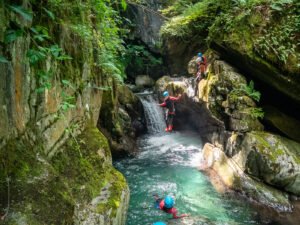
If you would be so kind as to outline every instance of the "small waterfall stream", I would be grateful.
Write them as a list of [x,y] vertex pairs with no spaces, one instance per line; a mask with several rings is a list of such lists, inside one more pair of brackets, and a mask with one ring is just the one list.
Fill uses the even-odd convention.
[[[151,225],[157,221],[163,221],[169,225],[189,225],[212,224],[220,225],[269,224],[283,224],[274,220],[276,216],[269,214],[265,217],[262,212],[258,213],[261,209],[256,208],[249,202],[237,195],[227,195],[223,193],[218,193],[214,188],[206,175],[198,171],[197,167],[201,158],[202,144],[201,140],[198,134],[189,131],[168,133],[164,132],[164,120],[162,111],[151,94],[148,93],[138,94],[144,106],[149,133],[139,138],[138,142],[139,152],[137,156],[133,158],[125,158],[118,161],[114,162],[115,167],[121,171],[125,176],[129,184],[131,194],[128,215],[126,225]],[[170,195],[175,196],[176,203],[175,206],[180,213],[189,213],[190,217],[177,220],[170,219],[171,215],[165,213],[154,207],[153,193],[161,196]]]
[[145,115],[147,126],[148,132],[152,134],[159,133],[163,131],[164,131],[165,125],[164,117],[163,115],[163,111],[158,104],[154,99],[152,93],[140,93],[138,95],[144,107]]

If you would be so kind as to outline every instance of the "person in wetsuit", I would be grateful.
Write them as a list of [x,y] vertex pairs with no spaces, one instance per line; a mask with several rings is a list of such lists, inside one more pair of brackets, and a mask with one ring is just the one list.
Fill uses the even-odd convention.
[[199,53],[198,52],[196,61],[197,65],[197,71],[195,81],[195,96],[199,95],[198,94],[198,90],[199,82],[205,77],[207,66],[207,62],[206,57],[201,53]]
[[[178,216],[177,214],[177,210],[174,206],[175,203],[174,198],[173,198],[170,196],[166,196],[164,199],[160,198],[156,195],[154,195],[156,208],[157,208],[157,203],[159,208],[159,209],[169,214],[171,214],[173,215],[173,219],[177,219],[185,217],[189,216],[187,215],[189,214],[182,214]],[[159,205],[158,203],[159,201]]]
[[168,108],[167,109],[166,114],[166,119],[165,117],[166,123],[166,127],[165,131],[167,132],[169,131],[170,133],[173,129],[173,119],[175,115],[175,107],[174,102],[179,100],[181,97],[181,95],[180,95],[177,97],[169,96],[169,95],[168,91],[163,92],[163,94],[165,98],[163,103],[159,104],[159,106]]

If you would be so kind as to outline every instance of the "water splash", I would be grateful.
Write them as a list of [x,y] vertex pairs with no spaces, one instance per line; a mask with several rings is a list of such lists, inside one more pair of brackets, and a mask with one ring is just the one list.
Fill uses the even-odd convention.
[[148,131],[148,132],[152,134],[159,133],[163,131],[164,131],[165,125],[165,123],[162,109],[158,106],[158,103],[154,100],[153,95],[149,94],[144,94],[144,93],[138,95],[144,107],[145,115]]

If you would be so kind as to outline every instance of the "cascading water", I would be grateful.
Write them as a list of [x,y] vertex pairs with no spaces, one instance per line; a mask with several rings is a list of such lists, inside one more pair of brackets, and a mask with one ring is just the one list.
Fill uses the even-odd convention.
[[[176,132],[168,133],[164,132],[164,123],[162,113],[156,102],[154,101],[153,96],[148,94],[140,96],[145,108],[148,127],[151,133],[143,136],[138,140],[139,150],[139,154],[134,158],[126,158],[115,162],[115,167],[121,171],[125,176],[129,184],[131,196],[127,221],[126,225],[151,225],[157,221],[163,221],[170,225],[189,225],[212,224],[222,225],[253,224],[282,224],[280,223],[274,223],[270,220],[262,220],[260,216],[249,202],[237,196],[228,196],[217,192],[213,187],[206,175],[198,171],[197,166],[200,164],[202,144],[198,134],[191,132]],[[157,194],[162,197],[166,195],[170,195],[175,196],[176,202],[175,206],[180,213],[189,213],[190,217],[177,220],[170,219],[171,215],[165,213],[154,207],[154,203],[153,194]],[[271,215],[266,216],[273,219]]]
[[148,132],[152,134],[157,133],[159,133],[163,131],[165,126],[165,122],[164,120],[163,113],[162,109],[158,106],[158,104],[154,99],[152,94],[150,93],[142,93],[138,95],[144,107],[145,115],[147,126]]

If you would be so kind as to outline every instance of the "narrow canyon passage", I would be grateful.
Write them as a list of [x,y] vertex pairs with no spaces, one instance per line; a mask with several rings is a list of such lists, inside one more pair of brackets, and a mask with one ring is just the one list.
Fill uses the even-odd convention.
[[[150,133],[143,136],[138,140],[139,152],[137,156],[133,158],[126,158],[115,162],[115,166],[125,175],[130,187],[131,197],[127,221],[127,225],[140,225],[151,224],[156,221],[164,221],[170,224],[264,224],[269,224],[270,221],[261,221],[257,212],[250,203],[239,197],[218,193],[214,188],[206,175],[198,171],[197,167],[201,159],[202,142],[199,136],[195,133],[186,131],[167,133],[163,132],[157,133],[156,127],[160,127],[164,122],[157,112],[160,110],[151,97],[147,101],[144,97],[143,102],[146,114],[150,113],[152,116],[145,116],[152,121],[148,121]],[[180,213],[189,213],[191,217],[178,220],[172,220],[170,215],[163,212],[155,208],[153,194],[157,194],[162,197],[168,194],[175,196],[176,202],[175,206]],[[159,124],[155,127],[153,123]]]

